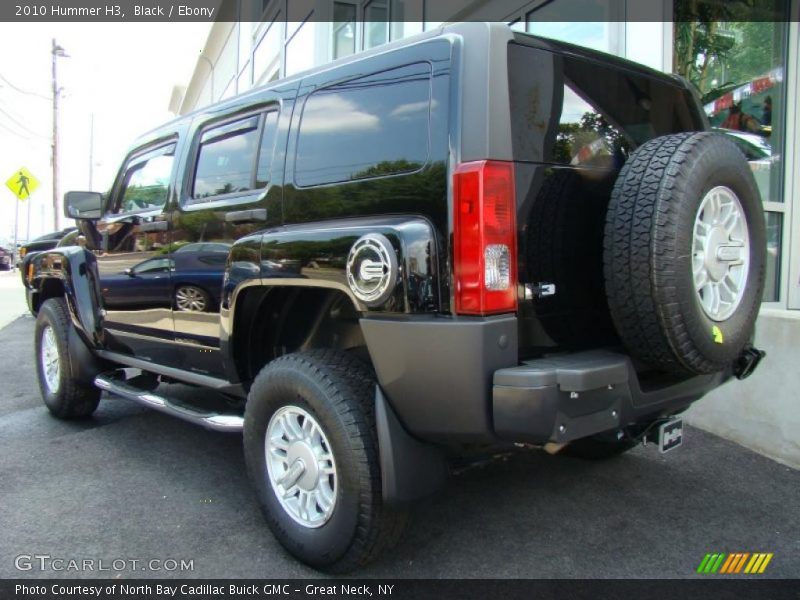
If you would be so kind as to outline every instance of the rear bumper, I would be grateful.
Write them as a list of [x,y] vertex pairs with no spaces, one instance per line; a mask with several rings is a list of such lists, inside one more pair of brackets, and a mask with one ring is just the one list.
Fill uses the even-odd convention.
[[386,318],[365,318],[360,321],[381,388],[405,429],[419,439],[444,444],[512,442],[545,443],[549,441],[564,442],[680,411],[731,377],[728,371],[678,380],[640,382],[630,358],[623,354],[603,349],[519,363],[517,359],[517,319],[511,316],[492,318],[444,318],[440,317]]
[[629,357],[623,354],[606,350],[596,350],[530,361],[519,366],[495,371],[493,379],[492,399],[494,432],[500,439],[517,442],[543,443],[548,442],[564,443],[598,433],[623,428],[638,421],[672,414],[683,409],[731,377],[730,373],[723,372],[667,382],[654,380],[649,387],[643,386]]

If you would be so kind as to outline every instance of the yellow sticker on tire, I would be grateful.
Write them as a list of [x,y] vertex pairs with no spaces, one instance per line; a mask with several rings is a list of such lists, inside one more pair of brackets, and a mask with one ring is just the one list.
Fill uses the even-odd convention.
[[721,330],[718,326],[714,325],[712,328],[712,335],[715,343],[719,344],[723,344],[724,340],[723,334]]

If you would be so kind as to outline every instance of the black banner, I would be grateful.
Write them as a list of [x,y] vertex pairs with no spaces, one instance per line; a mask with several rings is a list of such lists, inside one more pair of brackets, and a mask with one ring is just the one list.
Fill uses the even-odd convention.
[[705,580],[377,580],[353,579],[309,580],[18,580],[0,580],[0,598],[19,600],[221,600],[231,598],[250,600],[269,598],[297,599],[302,598],[390,598],[394,600],[410,600],[433,598],[437,600],[459,599],[548,600],[628,600],[632,598],[683,600],[740,599],[756,600],[762,598],[777,600],[798,598],[799,580],[757,579],[737,580],[717,578]]
[[[773,21],[798,20],[797,10],[790,14],[790,0],[750,0],[739,2],[724,2],[720,0],[674,0],[670,3],[662,0],[599,0],[592,2],[589,11],[583,2],[551,0],[405,0],[402,14],[389,14],[393,22],[414,21],[438,22],[453,21],[507,21],[513,15],[525,12],[534,20],[548,22],[613,21],[662,22],[710,11],[723,17],[716,20],[735,21]],[[96,22],[216,21],[229,22],[259,20],[264,12],[276,8],[285,14],[288,21],[332,21],[333,0],[272,0],[268,3],[257,0],[3,0],[0,4],[0,22]],[[367,11],[360,11],[360,22]]]

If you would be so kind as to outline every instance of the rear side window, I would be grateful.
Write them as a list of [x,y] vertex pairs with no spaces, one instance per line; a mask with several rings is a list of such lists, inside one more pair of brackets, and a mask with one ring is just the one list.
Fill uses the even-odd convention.
[[251,116],[204,130],[201,135],[191,195],[190,205],[214,200],[221,196],[244,193],[263,188],[268,185],[273,152],[277,119],[277,111],[270,111],[265,113]]
[[509,84],[513,151],[516,160],[598,167],[619,167],[631,151],[651,138],[672,133],[704,129],[704,124],[691,93],[677,83],[603,62],[528,47],[510,43],[508,51]]
[[416,171],[426,163],[429,149],[429,119],[431,99],[431,68],[429,63],[417,63],[377,73],[317,90],[309,95],[303,108],[297,141],[294,180],[301,187],[357,180]]

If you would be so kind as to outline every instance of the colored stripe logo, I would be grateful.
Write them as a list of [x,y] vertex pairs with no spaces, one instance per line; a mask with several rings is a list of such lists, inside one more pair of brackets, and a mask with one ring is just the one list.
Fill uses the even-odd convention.
[[774,553],[756,553],[739,552],[735,553],[710,553],[706,554],[697,568],[696,572],[702,574],[762,574],[773,557]]

